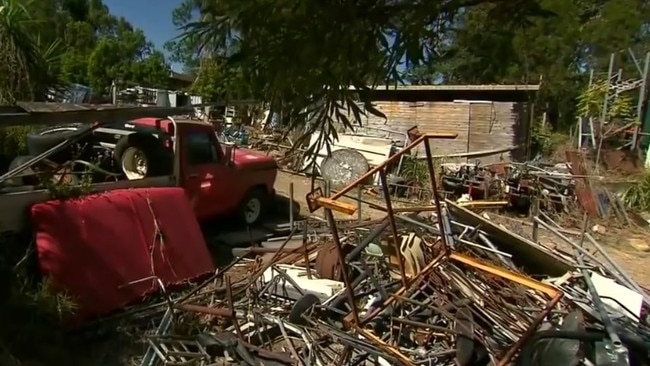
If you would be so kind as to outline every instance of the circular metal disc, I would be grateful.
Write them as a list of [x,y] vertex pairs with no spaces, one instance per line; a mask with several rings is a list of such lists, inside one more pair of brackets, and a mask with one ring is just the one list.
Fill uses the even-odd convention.
[[325,158],[320,165],[321,174],[324,180],[329,181],[331,189],[339,189],[345,187],[359,178],[369,171],[370,167],[366,158],[358,151],[351,149],[341,149],[332,152],[330,156]]

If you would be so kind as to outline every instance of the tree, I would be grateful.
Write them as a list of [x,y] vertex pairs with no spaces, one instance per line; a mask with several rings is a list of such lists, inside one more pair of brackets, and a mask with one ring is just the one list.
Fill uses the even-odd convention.
[[57,42],[47,43],[37,34],[32,33],[34,20],[30,15],[35,6],[36,1],[1,0],[0,5],[0,103],[12,103],[18,100],[43,100],[49,87],[58,85],[57,76],[54,72],[57,60]]
[[[630,48],[641,54],[648,44],[648,3],[636,0],[612,1],[590,0],[574,1],[552,0],[542,0],[538,3],[544,9],[557,15],[550,17],[535,17],[524,27],[503,24],[499,18],[490,15],[494,5],[485,4],[463,11],[454,21],[454,25],[444,35],[444,40],[435,49],[434,57],[429,59],[421,67],[409,69],[409,81],[416,83],[427,83],[434,81],[453,83],[538,83],[541,77],[543,87],[539,102],[543,105],[548,105],[552,123],[560,129],[575,123],[576,98],[588,80],[589,70],[606,71],[610,53]],[[623,57],[616,67],[623,67],[626,75],[638,74],[632,61]]]
[[380,114],[367,100],[363,100],[365,109],[359,106],[357,90],[385,83],[390,80],[402,81],[404,66],[421,65],[432,52],[431,46],[440,42],[441,37],[463,11],[482,3],[494,3],[490,15],[507,24],[530,15],[543,15],[535,1],[464,0],[460,1],[352,1],[320,2],[293,0],[222,0],[218,1],[186,1],[199,15],[184,25],[185,41],[196,42],[198,52],[226,58],[228,66],[238,68],[249,78],[251,87],[272,104],[286,106],[293,128],[300,128],[305,122],[304,115],[313,115],[311,130],[319,129],[324,132],[322,140],[329,141],[336,136],[335,122],[340,122],[347,127],[360,120],[364,112]]
[[[188,34],[183,37],[176,38],[165,43],[164,47],[171,55],[171,61],[180,63],[184,65],[184,71],[195,74],[197,73],[200,64],[199,51],[199,37],[195,34]],[[172,22],[174,26],[181,28],[185,26],[193,20],[194,16],[200,5],[201,0],[185,0],[172,12]]]

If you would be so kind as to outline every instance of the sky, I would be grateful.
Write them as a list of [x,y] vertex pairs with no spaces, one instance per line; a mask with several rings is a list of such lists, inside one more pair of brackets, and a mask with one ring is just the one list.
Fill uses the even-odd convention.
[[[173,9],[177,7],[182,1],[182,0],[111,0],[104,0],[104,3],[108,6],[111,13],[125,18],[135,27],[142,29],[145,33],[148,39],[153,42],[157,49],[164,51],[163,48],[164,43],[176,37],[178,33],[173,24],[171,16]],[[172,64],[173,71],[182,71],[182,65],[176,64]]]

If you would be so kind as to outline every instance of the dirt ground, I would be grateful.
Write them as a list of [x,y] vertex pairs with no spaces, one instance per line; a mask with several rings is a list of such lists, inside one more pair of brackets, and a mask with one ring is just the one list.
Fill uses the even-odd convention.
[[[592,234],[606,249],[611,257],[631,276],[643,287],[650,288],[650,230],[638,228],[630,229],[617,229],[604,225],[606,232],[601,234]],[[305,197],[311,190],[311,183],[310,178],[281,171],[277,178],[275,188],[278,193],[288,197],[290,190],[290,184],[293,183],[294,200],[300,204],[302,215],[309,215],[305,201]],[[567,246],[559,239],[555,239],[551,233],[542,233],[540,240],[543,244],[558,248],[562,250],[568,250]],[[371,208],[366,204],[362,204],[361,209],[362,219],[378,219],[386,216],[383,212]],[[523,223],[525,219],[513,219],[519,234],[530,237],[532,232],[532,225]],[[349,216],[337,214],[337,219],[358,219],[357,215]],[[364,193],[363,200],[373,201],[377,199]],[[344,202],[357,203],[351,199],[343,198]],[[314,215],[322,215],[322,210],[318,210]],[[508,228],[512,225],[504,225]]]

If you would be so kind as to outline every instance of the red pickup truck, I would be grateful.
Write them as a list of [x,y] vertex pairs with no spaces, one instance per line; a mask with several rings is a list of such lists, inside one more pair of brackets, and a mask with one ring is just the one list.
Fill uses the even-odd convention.
[[[237,216],[248,225],[258,223],[263,217],[275,193],[274,185],[277,174],[277,163],[271,158],[251,151],[220,143],[211,124],[189,120],[175,120],[171,118],[142,118],[121,123],[97,124],[89,132],[87,125],[68,125],[48,128],[27,136],[27,145],[30,155],[14,159],[9,170],[22,171],[21,175],[0,183],[0,232],[24,229],[23,216],[15,213],[26,212],[32,204],[50,199],[48,192],[37,181],[25,174],[42,172],[66,166],[66,170],[58,172],[59,176],[69,175],[74,185],[80,177],[71,166],[82,165],[87,173],[90,166],[94,172],[91,189],[96,192],[132,187],[179,186],[184,188],[199,220],[203,221],[215,218]],[[33,158],[64,142],[69,141],[68,147],[52,153],[46,160]]]

